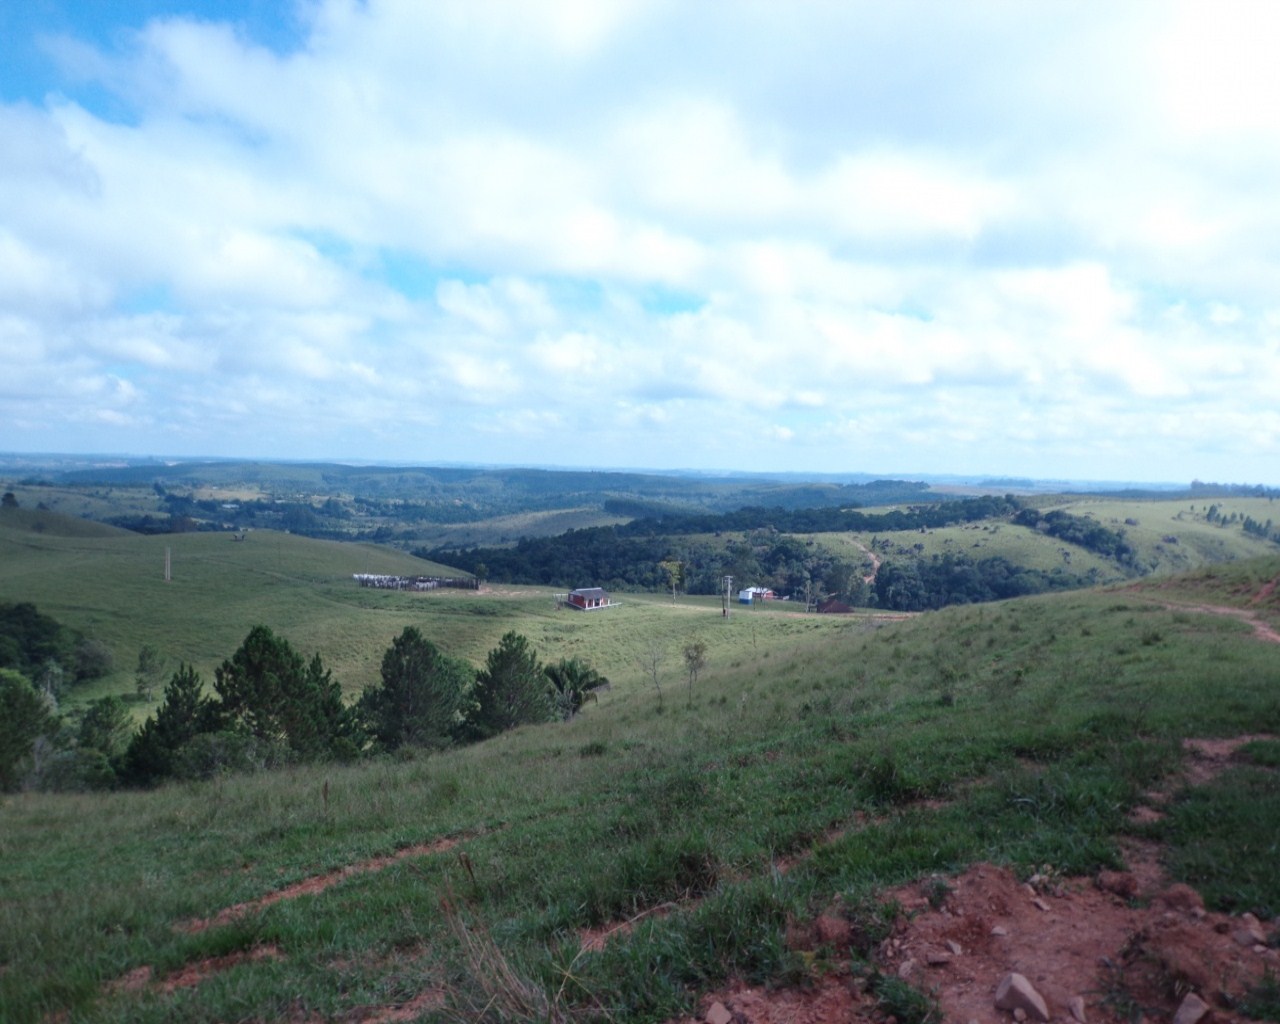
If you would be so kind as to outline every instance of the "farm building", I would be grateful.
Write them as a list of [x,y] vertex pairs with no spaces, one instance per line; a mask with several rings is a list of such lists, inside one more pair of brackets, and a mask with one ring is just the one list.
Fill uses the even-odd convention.
[[580,588],[572,591],[568,594],[565,603],[574,608],[581,610],[592,610],[609,607],[613,603],[608,593],[601,588]]
[[772,600],[776,599],[776,595],[770,588],[759,586],[754,586],[743,589],[739,593],[739,603],[749,605],[758,600]]

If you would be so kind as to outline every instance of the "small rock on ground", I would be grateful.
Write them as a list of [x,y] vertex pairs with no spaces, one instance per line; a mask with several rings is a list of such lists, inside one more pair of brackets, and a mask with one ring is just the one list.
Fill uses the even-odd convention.
[[1021,1009],[1029,1016],[1044,1023],[1050,1021],[1050,1015],[1044,999],[1024,976],[1012,971],[1002,979],[997,988],[994,1006],[999,1009],[1014,1011]]
[[1210,1011],[1209,1005],[1193,992],[1187,995],[1179,1006],[1173,1018],[1173,1024],[1198,1024]]

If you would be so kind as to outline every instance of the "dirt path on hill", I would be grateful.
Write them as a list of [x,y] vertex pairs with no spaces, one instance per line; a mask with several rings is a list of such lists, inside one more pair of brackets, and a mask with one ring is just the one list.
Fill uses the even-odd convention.
[[[1163,870],[1157,843],[1127,838],[1122,844],[1126,864],[1124,871],[1104,871],[1092,878],[1063,877],[1047,864],[1024,883],[1005,867],[976,863],[958,876],[923,879],[882,894],[881,902],[895,900],[901,910],[890,934],[873,952],[878,974],[900,979],[936,1002],[934,1021],[1013,1024],[1013,1013],[995,1007],[996,988],[1009,973],[1022,974],[1045,1000],[1051,1021],[1067,1024],[1126,1024],[1137,1019],[1169,1021],[1191,992],[1209,1004],[1205,1023],[1228,1024],[1245,1020],[1235,1008],[1245,991],[1280,970],[1275,921],[1266,929],[1249,915],[1233,916],[1207,911],[1199,895],[1188,886],[1170,882]],[[855,938],[849,915],[838,900],[815,919],[788,928],[788,944],[807,959],[829,965],[810,985],[777,989],[734,983],[703,998],[697,1016],[680,1018],[671,1024],[882,1024],[893,1020],[891,1008],[869,990],[869,971],[858,971],[847,957]],[[1153,821],[1176,788],[1207,783],[1231,763],[1234,752],[1249,740],[1272,737],[1243,736],[1225,740],[1187,740],[1185,767],[1160,790],[1146,795],[1134,818]]]
[[1222,615],[1234,618],[1246,623],[1252,628],[1255,638],[1268,643],[1280,643],[1280,631],[1268,623],[1259,618],[1255,612],[1223,606],[1198,604],[1200,605],[1164,605],[1167,607],[1207,614]]
[[283,901],[321,892],[355,875],[378,871],[405,860],[435,855],[454,849],[465,837],[449,837],[439,840],[402,849],[392,854],[360,861],[321,875],[312,876],[253,900],[227,907],[212,917],[181,922],[174,926],[176,931],[192,934],[228,924]]
[[864,553],[872,563],[872,572],[862,578],[867,585],[874,585],[875,580],[882,562],[882,561],[871,549],[855,540],[851,542]]
[[1250,599],[1246,607],[1214,604],[1205,602],[1183,602],[1171,601],[1140,589],[1141,584],[1134,584],[1124,588],[1125,592],[1136,598],[1153,603],[1167,610],[1230,617],[1249,625],[1256,639],[1269,643],[1280,643],[1280,629],[1262,617],[1259,611],[1252,610],[1271,600],[1280,584],[1280,576],[1265,583]]
[[[1269,643],[1280,643],[1280,631],[1259,616],[1257,612],[1238,607],[1200,603],[1181,603],[1158,599],[1142,594],[1133,595],[1154,603],[1167,610],[1231,617],[1250,626],[1256,639]],[[1253,605],[1259,601],[1255,598]]]
[[[229,924],[283,901],[321,892],[353,876],[383,870],[399,862],[441,854],[455,849],[464,841],[489,831],[482,829],[462,835],[448,837],[402,849],[390,854],[354,862],[336,870],[307,878],[258,898],[228,907],[209,918],[180,922],[174,925],[174,931],[193,934]],[[149,965],[143,965],[106,984],[103,990],[107,997],[147,990],[163,994],[197,986],[210,978],[248,962],[285,959],[283,952],[273,944],[263,944],[244,950],[191,962],[161,976]],[[406,1003],[355,1010],[343,1019],[356,1024],[394,1024],[416,1020],[426,1013],[444,1006],[445,994],[442,988],[428,987]],[[61,1019],[55,1015],[45,1019],[51,1024]]]
[[1276,577],[1263,586],[1250,602],[1251,605],[1258,605],[1272,597],[1280,583],[1280,577]]

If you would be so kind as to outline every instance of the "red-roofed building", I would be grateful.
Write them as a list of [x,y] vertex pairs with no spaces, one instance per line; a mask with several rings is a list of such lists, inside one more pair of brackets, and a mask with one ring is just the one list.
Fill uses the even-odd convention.
[[568,594],[566,602],[569,606],[581,610],[593,610],[608,607],[613,603],[608,593],[601,588],[580,588],[572,591]]

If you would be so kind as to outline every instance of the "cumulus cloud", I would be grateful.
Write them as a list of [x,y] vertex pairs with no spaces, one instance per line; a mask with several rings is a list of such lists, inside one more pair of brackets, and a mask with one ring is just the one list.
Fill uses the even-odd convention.
[[298,6],[267,34],[233,4],[201,19],[182,12],[18,40],[51,64],[48,80],[0,83],[0,354],[8,366],[0,406],[19,448],[579,464],[1275,480],[1280,432],[1272,406],[1280,390],[1279,125],[1271,107],[1280,77],[1269,49],[1280,15],[1266,2],[1010,6],[1002,2],[801,5],[549,0],[507,5],[397,0],[319,0]]

